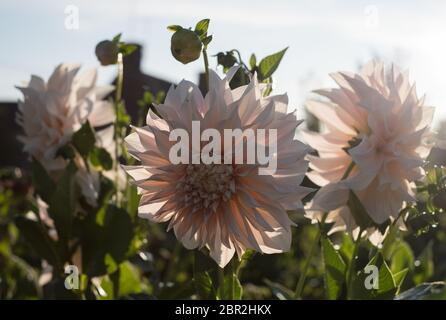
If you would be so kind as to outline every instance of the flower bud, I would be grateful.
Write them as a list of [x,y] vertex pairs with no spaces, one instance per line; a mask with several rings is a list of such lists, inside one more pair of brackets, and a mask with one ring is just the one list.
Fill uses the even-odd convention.
[[202,48],[202,43],[199,37],[194,31],[186,29],[179,29],[172,35],[171,42],[171,52],[175,59],[185,64],[197,60],[200,56]]
[[101,65],[105,66],[109,65],[116,64],[119,50],[117,44],[114,42],[109,40],[106,40],[99,42],[96,47],[95,52],[96,55],[101,64]]

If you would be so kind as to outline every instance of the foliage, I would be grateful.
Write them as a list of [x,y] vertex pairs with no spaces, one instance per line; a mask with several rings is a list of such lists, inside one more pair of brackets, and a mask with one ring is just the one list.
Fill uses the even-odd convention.
[[[55,154],[66,162],[65,169],[56,176],[49,174],[38,160],[31,159],[28,170],[5,168],[0,170],[0,299],[190,299],[294,299],[296,295],[293,289],[300,277],[307,277],[302,293],[303,299],[445,299],[444,281],[446,277],[446,240],[444,211],[446,207],[446,169],[442,167],[427,168],[426,180],[417,182],[417,204],[402,209],[398,218],[408,226],[408,231],[399,231],[394,220],[375,226],[354,191],[349,193],[348,205],[361,231],[374,227],[388,232],[385,241],[378,247],[346,233],[326,234],[328,224],[312,225],[301,212],[288,212],[298,226],[293,234],[291,252],[279,255],[260,255],[248,250],[240,259],[233,259],[225,269],[219,268],[209,256],[206,247],[191,253],[183,248],[172,234],[164,231],[166,226],[148,223],[136,216],[139,199],[136,188],[127,181],[125,186],[118,186],[117,181],[106,177],[107,172],[118,171],[120,162],[129,164],[133,162],[122,145],[130,123],[125,104],[118,93],[114,101],[116,114],[115,139],[119,147],[113,156],[97,143],[95,133],[102,128],[93,128],[87,120]],[[248,84],[252,77],[268,85],[264,95],[271,93],[273,77],[288,48],[259,59],[253,53],[246,64],[237,49],[219,52],[214,56],[226,74],[234,65],[239,67],[230,84],[233,89]],[[208,69],[206,50],[213,37],[208,34],[210,19],[203,19],[196,24],[194,29],[173,25],[167,27],[172,33],[172,54],[179,62],[188,63],[199,58],[202,52]],[[111,40],[103,40],[95,50],[102,65],[115,64],[121,67],[117,54],[128,55],[136,48],[122,41],[120,33]],[[99,191],[96,205],[91,205],[80,191],[76,177],[81,169],[95,169],[99,174]],[[148,88],[138,102],[140,109],[138,125],[142,125],[149,109],[156,112],[153,106],[164,102],[164,92],[153,93]],[[72,291],[65,288],[66,268],[73,265],[79,270],[80,285]],[[305,261],[312,253],[311,239],[316,239],[317,250],[311,260]],[[48,205],[46,215],[41,210],[40,200]],[[376,278],[371,278],[374,267],[377,271]]]

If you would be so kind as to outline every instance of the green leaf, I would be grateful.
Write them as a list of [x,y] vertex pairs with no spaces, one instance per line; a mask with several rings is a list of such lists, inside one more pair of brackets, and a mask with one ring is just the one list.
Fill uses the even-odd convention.
[[216,295],[211,277],[207,271],[203,272],[199,272],[194,274],[194,278],[193,279],[198,295],[201,299],[214,299]]
[[437,293],[445,288],[445,283],[443,282],[435,282],[431,283],[425,283],[421,284],[402,293],[395,297],[394,300],[422,300],[429,297],[431,295],[433,295]]
[[58,155],[67,160],[70,160],[74,158],[75,156],[75,152],[73,148],[70,144],[66,144],[57,150],[56,154],[56,158]]
[[202,42],[205,47],[207,47],[210,42],[212,41],[213,37],[211,34],[210,36],[208,36],[202,39]]
[[51,196],[55,188],[55,184],[45,169],[41,164],[41,163],[34,158],[32,158],[31,168],[32,174],[32,179],[33,185],[36,189],[37,194],[46,202],[48,203]]
[[72,142],[78,152],[84,157],[88,155],[90,151],[92,151],[94,147],[96,141],[94,132],[90,125],[88,121],[87,122],[83,124],[81,128],[76,132],[74,133],[72,138]]
[[68,250],[68,241],[70,240],[72,227],[72,222],[75,214],[77,199],[77,193],[75,181],[75,174],[77,169],[74,163],[70,162],[60,178],[48,204],[49,205],[48,212],[50,216],[54,221],[55,227],[58,233],[60,248],[62,250],[62,254],[67,258]]
[[364,230],[373,225],[373,222],[359,199],[356,195],[351,189],[349,193],[349,198],[347,204],[354,218],[357,225]]
[[265,284],[270,288],[274,296],[280,300],[293,300],[294,298],[294,292],[282,285],[278,283],[271,281],[268,279],[264,279]]
[[272,75],[277,69],[284,55],[288,48],[288,47],[278,52],[268,56],[262,59],[259,64],[259,72],[258,76],[260,81],[262,81],[272,76]]
[[346,232],[342,233],[342,244],[339,251],[340,254],[346,264],[348,264],[352,258],[355,244],[354,243],[351,236],[347,233]]
[[119,127],[127,127],[130,123],[131,120],[129,115],[127,114],[124,102],[122,99],[117,105],[117,120],[116,120]]
[[[115,273],[111,275],[102,278],[101,281],[99,290],[101,291],[101,294],[97,294],[96,297],[101,300],[108,300],[115,299],[132,294],[138,293],[142,292],[142,288],[141,281],[139,277],[138,272],[134,265],[127,261],[121,263]],[[115,296],[114,292],[118,294]]]
[[34,250],[36,254],[43,259],[47,260],[51,265],[57,268],[61,269],[61,267],[56,251],[55,243],[47,236],[46,231],[39,222],[27,218],[23,216],[17,216],[15,219],[15,223],[17,227],[25,238],[30,247]]
[[249,62],[251,70],[254,70],[256,66],[257,61],[256,59],[256,55],[253,53],[250,58]]
[[[379,269],[379,282],[378,297],[381,299],[388,299],[393,298],[396,293],[397,289],[397,286],[394,279],[389,267],[383,258],[381,266]],[[380,255],[380,256],[382,260],[382,256]]]
[[390,266],[393,273],[399,272],[405,268],[413,268],[414,264],[414,255],[411,248],[406,242],[402,240],[397,240],[394,244],[391,249],[391,262]]
[[414,275],[413,277],[415,284],[420,284],[429,280],[432,276],[434,272],[433,253],[432,247],[433,243],[431,240],[423,250],[416,260],[417,262],[416,266],[414,270]]
[[171,300],[176,299],[190,299],[191,296],[196,293],[196,289],[194,285],[194,281],[188,281],[185,283],[176,283],[172,285],[166,285],[161,288],[160,289],[157,295],[158,300],[159,299],[167,299]]
[[132,221],[129,215],[124,209],[111,205],[106,204],[96,214],[91,214],[86,217],[81,228],[82,236],[83,260],[82,258],[84,272],[91,277],[103,275],[109,271],[111,272],[116,271],[116,266],[123,262],[127,256],[134,234]]
[[166,28],[170,31],[173,32],[179,31],[178,30],[182,29],[182,27],[178,25],[170,25]]
[[409,268],[405,268],[407,269],[404,269],[399,272],[393,274],[393,276],[396,286],[398,289],[399,290],[409,270]]
[[112,42],[115,42],[113,43],[118,44],[120,41],[122,34],[123,33],[120,33],[116,35],[112,38]]
[[207,33],[210,21],[210,19],[203,19],[196,24],[194,32],[195,31],[201,39],[202,36],[205,36]]
[[134,52],[137,48],[137,46],[132,44],[120,43],[119,46],[119,52],[123,54],[123,56],[127,56]]
[[[368,264],[367,266],[375,266],[378,270],[378,289],[370,288],[371,289],[366,288],[366,280],[368,280],[368,277],[372,276],[372,273],[365,273],[363,269],[355,276],[353,284],[353,293],[352,295],[353,299],[363,299],[367,300],[372,299],[392,299],[395,295],[397,291],[397,285],[395,280],[387,264],[380,253],[377,253],[373,258]],[[402,281],[403,273],[398,276],[398,281]]]
[[[224,283],[224,295],[223,299],[226,300],[230,299],[235,300],[241,300],[243,293],[243,289],[241,284],[236,274],[230,272],[225,276]],[[230,292],[231,290],[232,288],[232,293]]]
[[89,156],[90,163],[97,169],[99,170],[103,170],[107,171],[112,169],[113,165],[113,161],[112,158],[105,148],[94,147],[92,151]]
[[193,280],[196,291],[201,299],[216,299],[217,295],[216,290],[214,283],[215,279],[211,276],[211,272],[216,272],[216,268],[218,267],[213,260],[208,257],[198,250],[194,250],[194,255]]
[[118,264],[124,260],[134,234],[132,221],[126,210],[110,205],[108,208],[104,224],[104,237],[106,252],[109,253],[114,260]]
[[324,275],[327,298],[331,300],[335,300],[341,296],[345,283],[346,265],[339,253],[335,250],[331,241],[328,238],[324,237],[321,240],[322,246],[322,250],[324,261],[325,271]]
[[121,263],[119,269],[120,269],[119,286],[120,290],[119,291],[120,296],[124,296],[128,295],[132,293],[138,293],[142,291],[141,281],[139,277],[138,272],[134,265],[127,261]]

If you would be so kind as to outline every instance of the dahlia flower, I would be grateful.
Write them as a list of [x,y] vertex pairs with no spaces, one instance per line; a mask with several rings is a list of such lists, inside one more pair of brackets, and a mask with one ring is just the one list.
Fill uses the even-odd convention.
[[[140,128],[134,127],[134,132],[125,139],[130,154],[140,161],[141,165],[124,167],[137,186],[140,193],[139,216],[154,222],[169,222],[168,229],[173,229],[176,236],[187,249],[207,247],[212,258],[223,268],[236,252],[240,258],[247,248],[268,254],[283,252],[289,250],[291,242],[291,227],[293,223],[285,211],[302,207],[301,200],[310,190],[299,186],[305,175],[308,163],[304,158],[310,148],[294,139],[296,127],[301,123],[294,113],[287,113],[287,95],[264,97],[261,87],[254,76],[249,85],[230,90],[229,82],[238,68],[232,68],[223,80],[210,69],[209,92],[204,98],[196,85],[184,80],[169,90],[164,103],[155,107],[161,117],[149,112],[146,126]],[[180,127],[191,134],[193,121],[199,121],[201,130],[212,128],[222,133],[224,129],[277,129],[277,152],[273,155],[277,163],[277,171],[259,175],[259,164],[205,164],[201,162],[194,164],[173,164],[169,159],[169,150],[175,142],[169,141],[170,132]],[[192,156],[197,151],[190,148]]]
[[[394,221],[405,206],[415,201],[413,182],[423,177],[425,173],[422,166],[432,147],[428,141],[431,135],[430,129],[434,108],[425,106],[423,98],[418,98],[414,85],[410,84],[408,74],[392,66],[390,73],[385,73],[383,63],[372,61],[365,66],[358,75],[340,72],[331,76],[340,87],[315,91],[329,101],[310,101],[307,106],[309,111],[317,117],[324,125],[326,130],[322,133],[305,132],[307,143],[318,152],[318,156],[309,156],[311,172],[306,175],[316,184],[322,187],[308,206],[307,216],[314,220],[321,220],[321,212],[328,212],[327,222],[335,222],[333,230],[346,229],[353,231],[358,229],[347,205],[349,190],[352,190],[361,202],[373,222],[378,225],[390,220]],[[367,230],[369,235],[375,234],[376,229]],[[352,163],[353,170],[348,169]]]
[[[17,119],[18,124],[23,127],[24,133],[18,139],[24,144],[24,151],[38,160],[55,179],[66,167],[66,160],[56,154],[59,148],[69,142],[73,134],[88,120],[93,128],[107,125],[113,122],[115,118],[114,110],[111,103],[102,99],[113,90],[112,86],[96,87],[96,70],[91,70],[82,74],[77,74],[81,66],[69,64],[60,64],[46,82],[39,77],[33,75],[27,86],[17,87],[24,95],[23,101],[19,101]],[[97,172],[88,172],[81,159],[75,159],[79,169],[76,177],[83,194],[91,205],[95,205],[99,186],[99,176]],[[112,156],[114,153],[113,126],[96,132],[98,146],[106,148]]]

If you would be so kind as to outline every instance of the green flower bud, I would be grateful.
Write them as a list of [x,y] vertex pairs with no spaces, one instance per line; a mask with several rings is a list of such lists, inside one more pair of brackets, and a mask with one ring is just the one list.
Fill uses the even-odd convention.
[[114,42],[109,40],[106,40],[99,42],[96,47],[95,52],[96,55],[101,64],[101,65],[105,66],[109,65],[116,64],[119,50],[117,43]]
[[175,59],[185,64],[197,60],[200,56],[202,48],[202,43],[198,35],[193,31],[186,29],[179,29],[172,35],[171,42],[171,52]]

